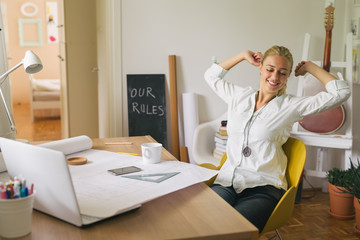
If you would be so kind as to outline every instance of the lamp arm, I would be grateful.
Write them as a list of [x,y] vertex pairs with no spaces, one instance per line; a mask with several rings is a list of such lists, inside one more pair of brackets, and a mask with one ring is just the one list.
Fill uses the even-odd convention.
[[0,92],[1,98],[7,114],[7,116],[11,125],[11,130],[14,131],[16,130],[16,128],[13,120],[9,110],[6,103],[1,87],[0,88]]
[[12,72],[18,68],[22,65],[23,65],[23,60],[16,65],[0,76],[0,96],[6,111],[7,116],[9,121],[11,125],[11,129],[12,131],[16,131],[16,128],[14,122],[7,105],[6,102],[5,98],[2,91],[1,86],[5,80],[8,75]]
[[22,65],[23,65],[23,61],[20,62],[16,65],[0,76],[0,81],[1,79],[0,85],[2,85],[8,75]]
[[14,122],[14,121],[7,105],[6,102],[3,92],[1,88],[2,85],[5,81],[7,76],[22,65],[24,65],[25,69],[25,72],[30,73],[35,73],[41,70],[43,67],[39,58],[30,50],[28,50],[25,55],[24,59],[23,59],[16,65],[10,69],[0,76],[0,97],[6,111],[7,116],[11,126],[10,127],[12,132],[16,134],[16,128]]

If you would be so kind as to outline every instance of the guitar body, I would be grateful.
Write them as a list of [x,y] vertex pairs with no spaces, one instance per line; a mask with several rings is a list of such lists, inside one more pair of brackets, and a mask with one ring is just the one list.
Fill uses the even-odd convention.
[[[343,107],[344,106],[340,106],[321,113],[309,116],[304,117],[299,123],[305,130],[316,133],[323,134],[327,134],[332,133],[336,131],[343,125],[345,118],[345,111]],[[326,9],[325,27],[326,31],[326,35],[324,51],[323,69],[329,72],[330,68],[330,64],[331,42],[333,23],[334,17],[334,7],[328,6]],[[305,79],[304,90],[304,96],[311,96],[326,90],[322,83],[311,75]]]
[[328,134],[332,133],[336,131],[343,125],[345,118],[345,113],[343,107],[337,107],[327,111],[317,114],[304,117],[301,121],[299,121],[300,125],[306,130],[312,132],[322,134]]

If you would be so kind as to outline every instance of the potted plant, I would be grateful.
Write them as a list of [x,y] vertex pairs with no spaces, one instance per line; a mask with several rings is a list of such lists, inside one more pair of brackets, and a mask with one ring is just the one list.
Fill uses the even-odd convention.
[[354,203],[356,220],[355,230],[359,233],[360,233],[360,167],[359,160],[357,166],[353,166],[355,165],[350,160],[350,165],[351,165],[350,169],[349,169],[352,180],[350,185],[348,186],[346,191],[344,192],[347,194],[349,193],[353,195],[354,199]]
[[327,172],[328,187],[330,202],[330,208],[329,212],[331,216],[342,219],[349,219],[354,218],[355,214],[354,205],[354,199],[353,194],[349,193],[349,189],[353,184],[352,180],[352,176],[353,169],[342,170],[338,168],[333,168]]

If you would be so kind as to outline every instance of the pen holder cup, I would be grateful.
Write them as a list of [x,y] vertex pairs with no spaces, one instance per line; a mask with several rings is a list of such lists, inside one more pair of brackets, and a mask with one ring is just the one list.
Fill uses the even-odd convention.
[[0,199],[0,236],[7,238],[14,238],[24,236],[31,232],[31,225],[33,206],[35,192],[34,190],[33,194],[23,198],[11,199]]

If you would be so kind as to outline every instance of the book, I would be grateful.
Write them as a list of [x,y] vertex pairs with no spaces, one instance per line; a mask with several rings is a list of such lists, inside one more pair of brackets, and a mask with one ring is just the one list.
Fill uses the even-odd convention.
[[227,143],[227,138],[221,138],[217,136],[215,136],[214,139],[215,143],[218,143],[226,145]]
[[214,138],[215,146],[213,152],[213,157],[217,159],[221,159],[223,155],[226,151],[227,139],[228,139],[227,130],[227,120],[222,120],[220,124],[219,129],[215,134]]
[[219,133],[222,135],[227,136],[227,127],[225,126],[220,126],[219,129]]
[[220,132],[216,132],[215,134],[215,138],[216,137],[223,140],[227,140],[228,139],[228,135],[221,135]]
[[216,149],[223,152],[226,152],[226,144],[216,143],[215,146]]
[[226,151],[221,151],[215,148],[214,147],[213,156],[213,157],[219,160],[220,160],[225,152]]

